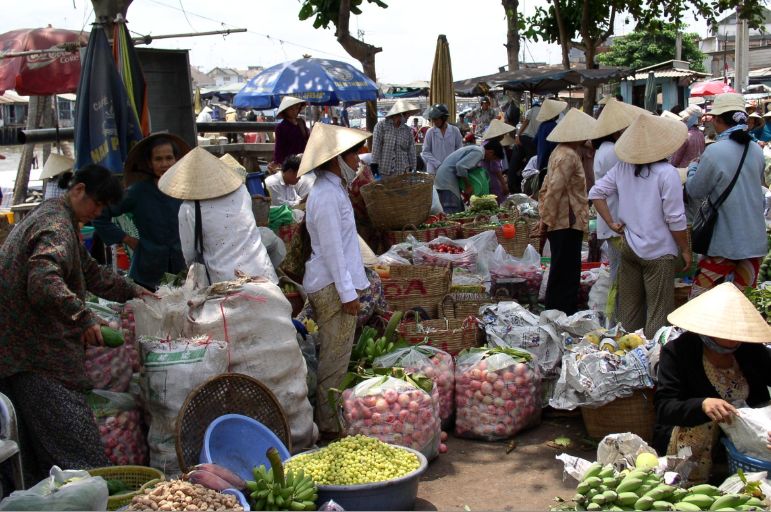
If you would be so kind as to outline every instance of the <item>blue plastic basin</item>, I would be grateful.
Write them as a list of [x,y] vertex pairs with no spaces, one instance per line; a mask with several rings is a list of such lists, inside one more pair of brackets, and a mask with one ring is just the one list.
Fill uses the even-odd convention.
[[205,433],[203,446],[200,456],[200,463],[214,463],[231,470],[245,480],[254,480],[253,467],[263,465],[269,468],[270,464],[266,456],[266,451],[271,447],[275,447],[278,451],[283,462],[290,457],[289,451],[278,437],[269,429],[258,421],[242,415],[228,414],[219,417],[210,424]]
[[[399,511],[412,510],[417,496],[420,476],[424,473],[428,465],[427,460],[424,455],[417,451],[406,447],[391,445],[417,455],[420,465],[418,469],[402,477],[376,483],[344,486],[334,485],[318,485],[318,495],[317,506],[320,506],[332,499],[347,511]],[[310,453],[317,450],[311,450],[303,453]]]
[[260,195],[265,196],[266,194],[264,186],[265,173],[259,172],[253,172],[247,174],[246,181],[246,185],[247,189],[252,196],[256,195]]

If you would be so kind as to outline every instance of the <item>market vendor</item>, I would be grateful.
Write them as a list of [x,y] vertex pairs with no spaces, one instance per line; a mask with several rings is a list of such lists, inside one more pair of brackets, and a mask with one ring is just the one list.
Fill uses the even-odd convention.
[[210,284],[235,279],[237,270],[249,276],[262,276],[277,284],[278,279],[261,238],[252,210],[252,200],[241,177],[229,166],[201,147],[194,149],[168,170],[159,182],[160,191],[183,202],[179,210],[178,217],[181,246],[187,265],[197,262],[204,264]]
[[433,125],[426,133],[422,148],[421,157],[425,163],[426,169],[429,174],[434,174],[443,161],[454,151],[462,147],[463,143],[461,133],[459,128],[448,123],[449,111],[446,105],[442,104],[434,104],[428,110],[428,117]]
[[419,111],[418,107],[402,99],[396,101],[383,120],[379,121],[374,129],[372,143],[372,157],[370,168],[375,175],[392,176],[413,172],[417,166],[417,157],[414,137],[411,128],[406,124],[409,116]]
[[656,410],[656,424],[654,432],[654,446],[659,454],[676,454],[680,448],[690,447],[696,465],[688,479],[694,483],[703,482],[709,479],[716,444],[721,433],[718,423],[731,422],[736,413],[737,403],[744,402],[750,407],[762,407],[770,400],[768,387],[771,383],[771,352],[762,344],[771,342],[771,327],[739,289],[730,283],[724,283],[693,299],[667,316],[668,321],[687,332],[662,347],[658,369],[658,381],[654,399]]
[[541,233],[545,233],[551,248],[551,265],[546,290],[545,305],[547,309],[556,309],[570,316],[577,311],[581,269],[581,250],[584,231],[588,228],[589,214],[584,166],[582,159],[582,147],[595,129],[596,119],[576,109],[571,109],[560,124],[549,134],[548,141],[557,145],[548,162],[548,170],[539,194],[539,212],[541,220]]
[[290,96],[284,96],[276,113],[276,117],[281,118],[281,122],[276,126],[275,133],[275,142],[272,163],[274,167],[279,168],[287,157],[291,155],[301,154],[305,149],[309,136],[309,131],[304,118],[299,115],[302,110],[306,105],[305,100]]
[[281,170],[277,172],[265,179],[265,185],[269,193],[271,201],[271,206],[277,206],[286,205],[292,208],[296,207],[303,199],[299,194],[296,187],[298,185],[299,179],[297,175],[302,155],[290,155],[285,158],[282,164]]
[[311,247],[311,255],[305,266],[303,285],[315,312],[319,329],[320,349],[316,415],[321,435],[334,436],[339,432],[337,416],[328,403],[328,390],[339,387],[346,372],[354,339],[357,315],[360,309],[359,294],[370,286],[364,270],[353,210],[347,191],[354,181],[359,163],[358,151],[370,134],[364,131],[330,125],[318,124],[313,130],[301,163],[299,176],[315,170],[317,177],[307,202],[305,224]]
[[18,416],[24,468],[30,477],[27,482],[36,482],[47,476],[52,464],[69,469],[83,469],[109,465],[98,430],[84,393],[91,387],[85,368],[85,346],[103,344],[99,322],[85,305],[87,292],[109,300],[122,302],[150,293],[98,264],[88,253],[79,239],[80,223],[87,223],[98,217],[105,205],[119,203],[122,194],[120,182],[107,170],[100,166],[90,165],[75,172],[67,192],[63,197],[45,201],[18,223],[0,249],[0,389],[11,398]]
[[[187,143],[178,136],[168,133],[155,133],[147,137],[134,146],[129,153],[124,168],[124,181],[127,188],[124,198],[119,204],[106,206],[99,217],[92,222],[97,233],[107,245],[124,243],[133,251],[129,276],[137,283],[151,290],[156,289],[165,273],[176,274],[185,269],[185,263],[180,246],[177,216],[181,202],[165,194],[158,189],[158,181],[169,168],[190,149]],[[122,215],[129,215],[140,236],[134,237],[111,220]]]
[[473,145],[465,146],[451,153],[437,170],[433,188],[437,191],[444,212],[448,214],[464,211],[465,207],[460,187],[463,184],[463,194],[470,197],[474,192],[471,180],[468,177],[470,171],[479,167],[483,161],[492,161],[500,158],[501,151],[496,153],[496,147],[500,149],[500,144],[488,147]]

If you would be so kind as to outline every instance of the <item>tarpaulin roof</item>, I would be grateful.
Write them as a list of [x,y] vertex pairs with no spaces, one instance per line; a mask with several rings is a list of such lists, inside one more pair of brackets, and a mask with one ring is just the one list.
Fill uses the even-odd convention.
[[546,93],[560,91],[572,85],[599,85],[615,79],[619,79],[629,75],[631,71],[625,68],[575,69],[568,70],[560,69],[524,69],[497,73],[459,81],[454,84],[457,96],[477,96],[486,94],[492,89],[501,87],[506,90],[523,91],[528,91],[536,93]]

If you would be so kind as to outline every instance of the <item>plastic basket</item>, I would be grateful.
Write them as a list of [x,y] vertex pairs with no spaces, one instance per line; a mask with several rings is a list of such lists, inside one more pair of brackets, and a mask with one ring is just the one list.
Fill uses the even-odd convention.
[[116,510],[130,503],[134,496],[138,495],[143,492],[146,487],[153,485],[166,479],[164,473],[156,469],[143,466],[127,466],[118,466],[98,468],[88,470],[89,475],[102,477],[105,480],[119,480],[125,483],[131,492],[108,497],[107,510]]
[[734,475],[740,468],[745,472],[752,472],[771,471],[771,461],[765,461],[748,456],[738,451],[734,444],[728,438],[724,437],[721,441],[727,449],[729,472]]

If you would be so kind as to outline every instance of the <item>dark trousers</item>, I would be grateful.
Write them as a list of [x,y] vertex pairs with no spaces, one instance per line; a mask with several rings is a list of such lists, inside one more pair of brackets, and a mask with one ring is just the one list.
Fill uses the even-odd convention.
[[548,232],[547,237],[549,241],[551,252],[551,262],[546,290],[545,305],[546,309],[555,309],[571,315],[577,312],[578,299],[581,270],[581,252],[583,232],[575,229],[563,229]]
[[522,171],[528,162],[536,153],[536,145],[532,137],[522,135],[520,138],[521,145],[514,145],[512,149],[512,154],[509,162],[509,166],[507,173],[510,194],[521,193]]

